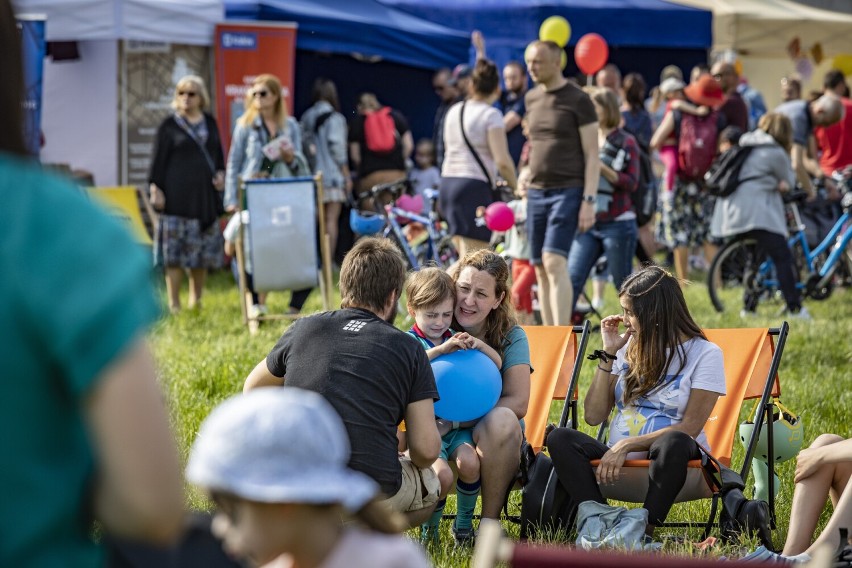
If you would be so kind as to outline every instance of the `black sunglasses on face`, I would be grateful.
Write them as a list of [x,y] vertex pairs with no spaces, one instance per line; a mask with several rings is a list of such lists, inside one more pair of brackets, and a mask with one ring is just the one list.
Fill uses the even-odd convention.
[[196,92],[186,91],[179,91],[177,96],[184,96],[184,95],[190,98],[194,97],[198,94]]
[[258,91],[254,91],[252,94],[253,97],[257,97],[264,98],[269,94],[268,91],[264,90],[260,90]]

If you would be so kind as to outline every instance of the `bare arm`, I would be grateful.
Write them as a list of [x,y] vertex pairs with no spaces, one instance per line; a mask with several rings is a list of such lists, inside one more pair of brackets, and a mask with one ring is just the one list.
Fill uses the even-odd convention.
[[673,114],[671,112],[666,113],[661,123],[653,135],[650,144],[651,150],[656,150],[673,134],[675,125]]
[[491,359],[499,370],[502,366],[502,360],[500,356],[496,350],[483,341],[475,338],[474,348],[482,352]]
[[688,101],[680,100],[674,100],[670,108],[689,114],[699,116],[707,116],[711,110],[706,106],[698,106],[694,105]]
[[517,184],[515,168],[508,150],[508,146],[505,129],[500,128],[492,128],[487,131],[487,141],[489,149],[494,159],[499,173],[507,183],[510,188],[515,189]]
[[235,256],[236,249],[235,242],[226,240],[224,242],[224,253],[231,257]]
[[584,195],[596,195],[600,173],[600,164],[598,144],[598,122],[582,125],[579,130],[581,139],[581,144],[585,159],[584,186]]
[[249,374],[244,383],[243,392],[246,393],[253,389],[262,387],[275,386],[283,386],[286,378],[273,375],[269,370],[264,357]]
[[522,123],[522,119],[521,115],[514,111],[510,111],[504,115],[503,120],[504,124],[504,128],[507,133]]
[[170,430],[168,416],[157,380],[153,362],[144,341],[140,339],[104,371],[86,402],[85,412],[98,462],[98,472],[95,502],[96,515],[109,533],[166,545],[178,536],[184,511],[183,482],[174,438]]
[[402,135],[402,150],[404,159],[408,159],[412,154],[414,148],[414,144],[413,137],[410,131],[408,131]]
[[478,30],[474,30],[471,35],[471,42],[475,49],[476,58],[477,60],[486,58],[486,53],[485,42],[483,34]]
[[502,392],[496,406],[505,407],[513,411],[519,419],[523,418],[527,413],[530,394],[530,369],[529,365],[523,364],[512,366],[503,373],[503,381]]
[[351,161],[354,168],[358,171],[361,161],[361,153],[360,144],[357,142],[349,142],[349,152]]
[[608,366],[599,361],[599,367],[595,369],[595,373],[583,403],[584,412],[583,415],[587,424],[594,426],[600,425],[608,418],[615,402],[614,396],[614,392],[617,376],[600,368]]
[[816,473],[825,465],[852,462],[852,438],[844,440],[818,447],[813,447],[802,450],[798,455],[795,473],[795,482],[798,483]]
[[438,457],[441,447],[441,438],[435,421],[434,404],[432,399],[425,399],[408,404],[404,418],[406,426],[406,436],[411,460],[417,467],[424,468],[431,466]]
[[805,163],[806,157],[806,148],[800,144],[794,143],[791,150],[791,156],[792,166],[798,182],[805,190],[812,200],[816,195],[815,189],[812,183]]

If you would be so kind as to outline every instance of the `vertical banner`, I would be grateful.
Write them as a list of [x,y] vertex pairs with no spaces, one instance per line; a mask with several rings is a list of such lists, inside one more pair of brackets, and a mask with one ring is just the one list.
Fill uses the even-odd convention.
[[227,153],[236,119],[243,113],[245,95],[257,75],[267,73],[277,76],[282,84],[282,95],[290,114],[293,110],[294,69],[296,42],[296,23],[259,24],[255,23],[227,23],[216,25],[215,36],[216,83],[217,115],[224,148]]
[[[185,75],[199,75],[204,81],[211,92],[210,73],[210,47],[171,44],[167,43],[126,40],[122,42],[120,64],[120,105],[121,119],[119,123],[120,156],[120,184],[140,187],[147,191],[148,173],[157,130],[161,122],[173,111],[171,106],[177,81]],[[206,108],[207,112],[213,113],[214,108]],[[210,92],[212,107],[214,93]]]
[[40,15],[18,15],[16,19],[20,30],[25,88],[23,106],[25,143],[29,152],[36,157],[40,155],[41,141],[41,121],[43,74],[43,61],[46,54],[45,23],[45,17]]

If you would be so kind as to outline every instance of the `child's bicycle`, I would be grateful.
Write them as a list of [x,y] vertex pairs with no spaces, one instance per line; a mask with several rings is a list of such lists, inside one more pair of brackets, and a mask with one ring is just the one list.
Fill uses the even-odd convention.
[[368,229],[365,233],[379,233],[384,237],[393,240],[405,257],[410,269],[417,270],[428,263],[445,269],[458,259],[458,254],[452,242],[445,223],[441,221],[437,212],[437,204],[438,190],[428,189],[424,191],[428,213],[426,214],[408,211],[397,206],[396,202],[402,194],[411,194],[410,182],[405,178],[393,182],[375,185],[368,191],[358,196],[361,200],[368,199],[373,203],[374,212],[359,211],[353,207],[350,220],[355,231],[366,234],[354,228],[356,223]]
[[[850,181],[849,174],[836,177],[843,192],[841,203],[843,213],[820,244],[811,251],[797,205],[807,196],[804,192],[796,191],[785,197],[788,222],[791,236],[788,243],[793,252],[794,263],[803,297],[822,301],[831,295],[837,277],[848,277],[852,263],[852,224],[849,219],[852,206],[852,192],[849,187]],[[772,261],[764,254],[759,256],[757,243],[754,239],[737,237],[725,244],[714,257],[707,277],[709,295],[715,309],[719,312],[724,312],[726,304],[741,305],[748,311],[755,311],[760,302],[777,297],[779,285]]]

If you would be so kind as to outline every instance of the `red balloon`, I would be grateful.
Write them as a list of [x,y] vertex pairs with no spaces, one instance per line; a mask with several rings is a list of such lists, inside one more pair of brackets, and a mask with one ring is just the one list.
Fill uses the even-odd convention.
[[575,47],[574,55],[577,66],[584,74],[589,75],[593,74],[603,68],[607,61],[608,57],[608,45],[605,39],[596,33],[590,33],[581,37],[578,41]]

